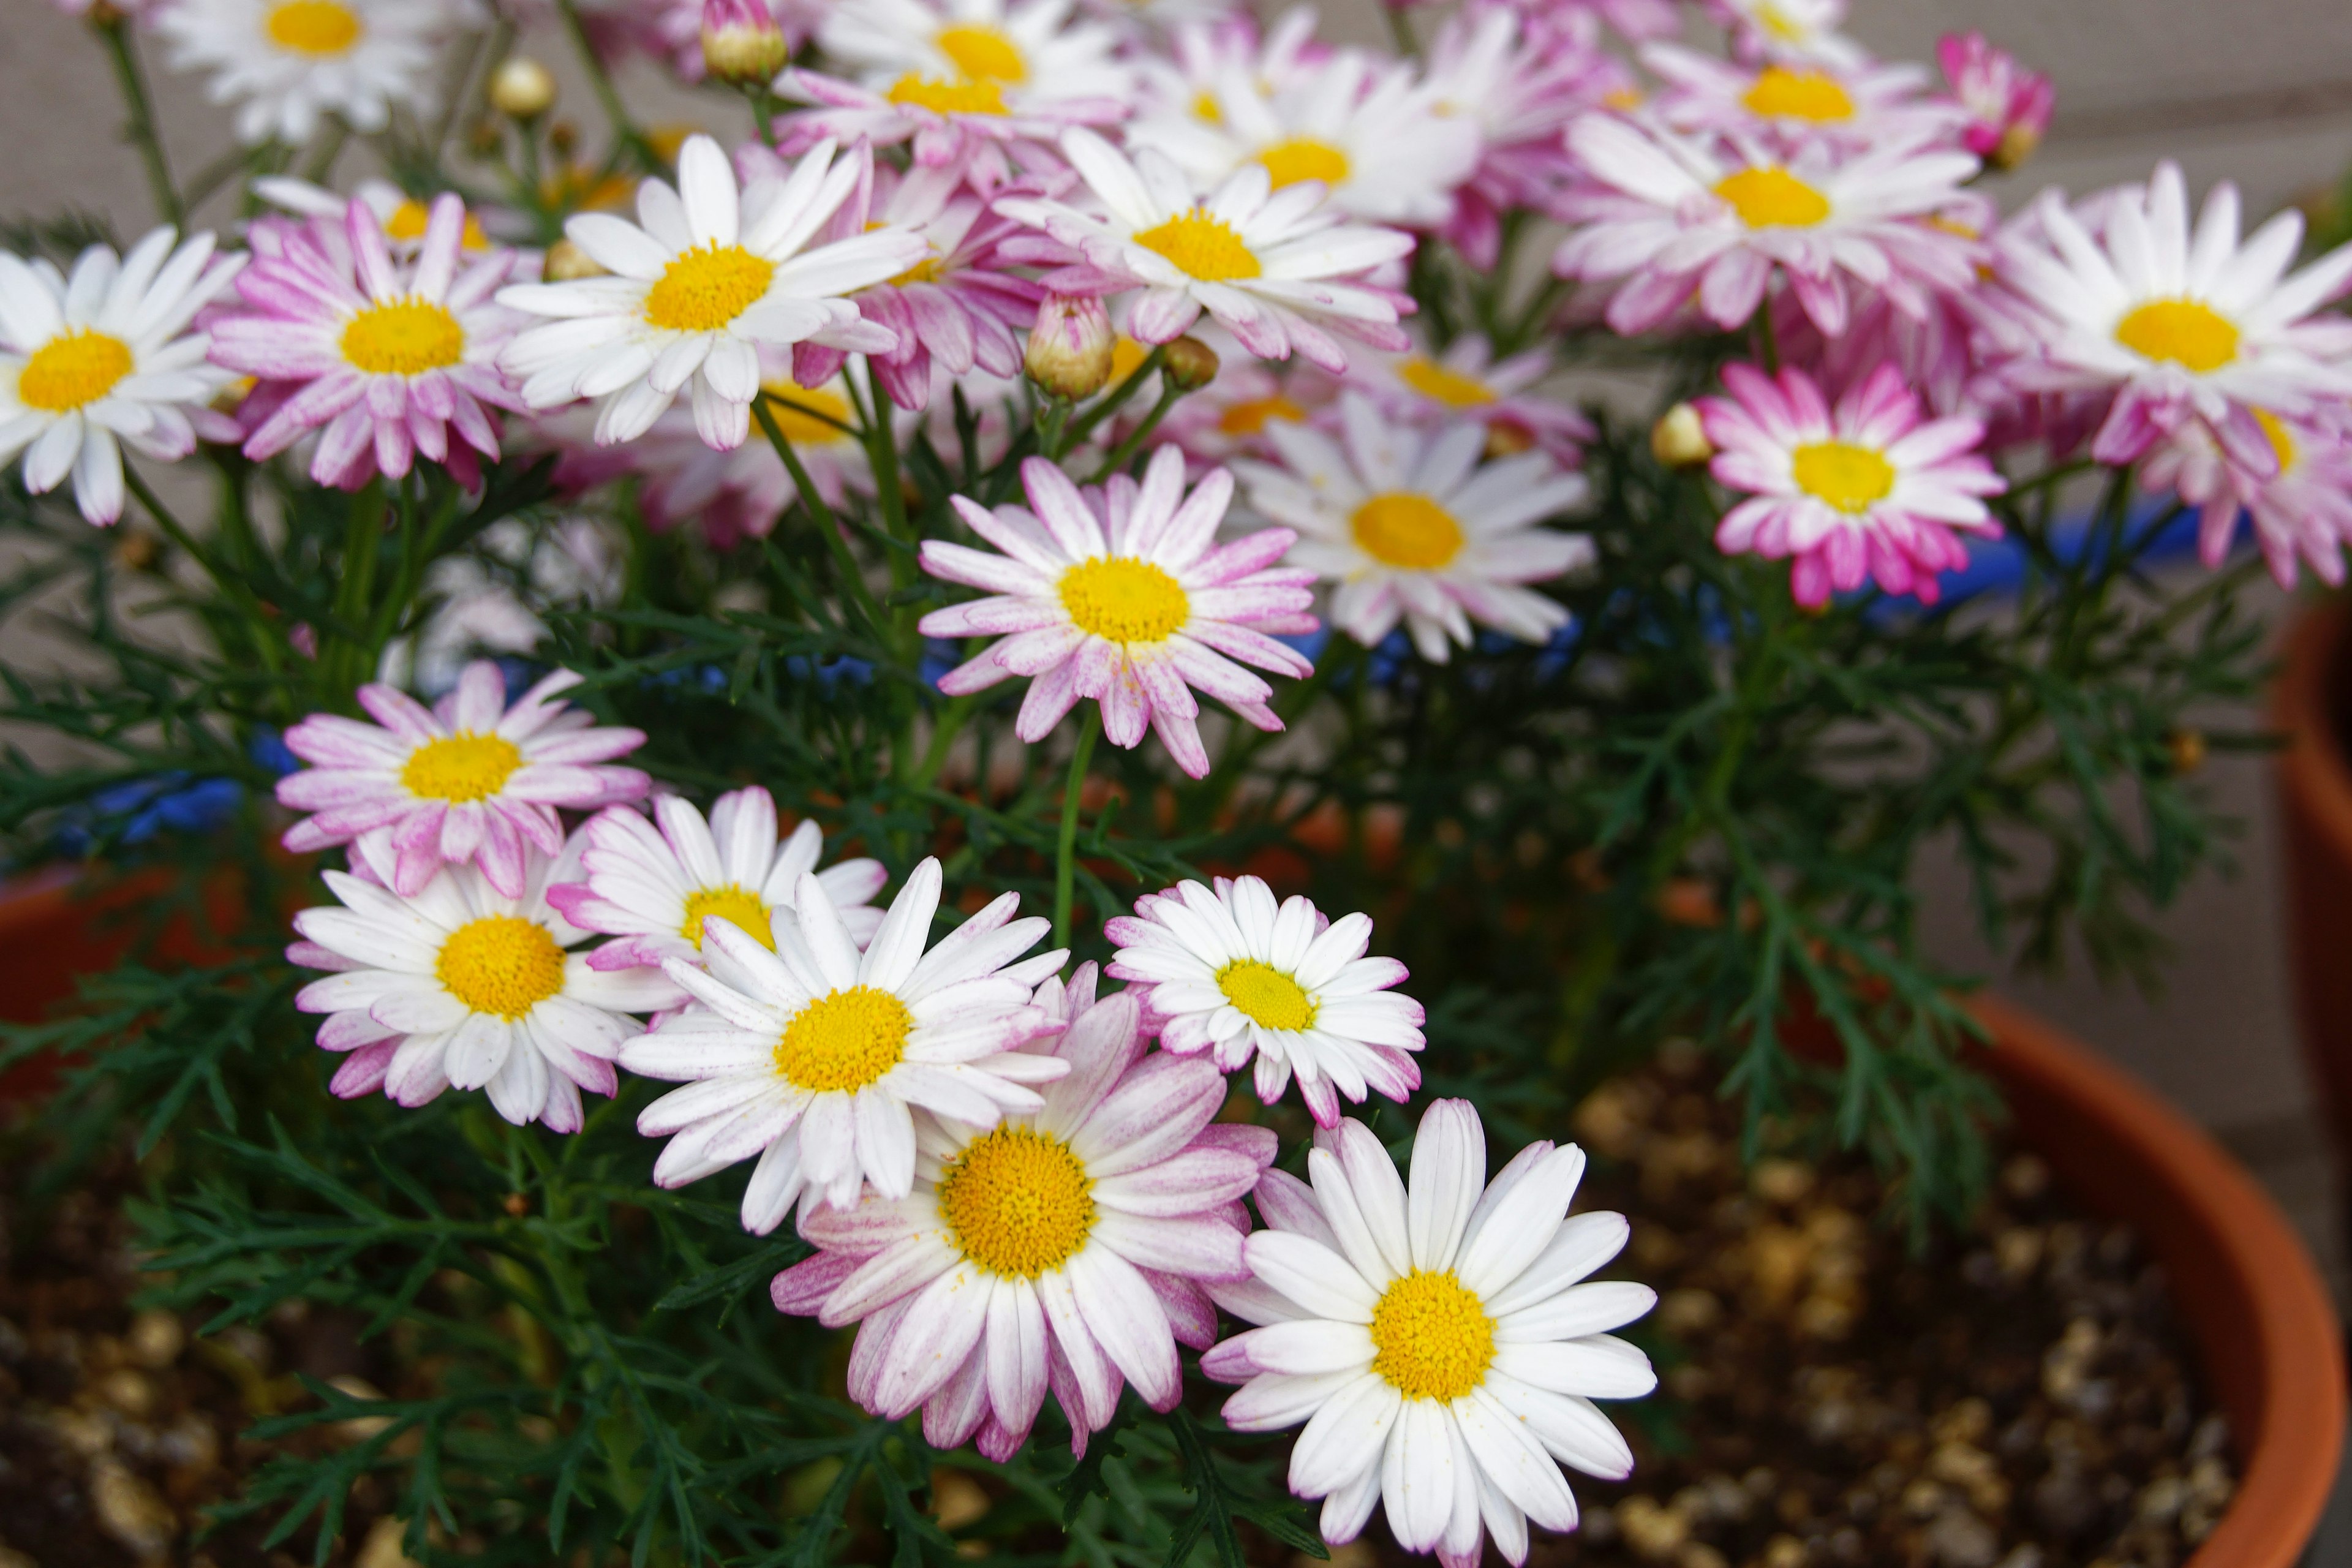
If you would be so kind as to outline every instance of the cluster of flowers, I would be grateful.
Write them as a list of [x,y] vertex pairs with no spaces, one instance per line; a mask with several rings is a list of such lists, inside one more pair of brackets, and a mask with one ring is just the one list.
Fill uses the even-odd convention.
[[[421,1106],[449,1089],[480,1089],[506,1120],[577,1132],[583,1092],[614,1093],[619,1070],[682,1084],[642,1112],[640,1132],[667,1139],[653,1177],[674,1187],[752,1159],[740,1219],[764,1235],[792,1214],[817,1253],[775,1278],[775,1306],[858,1329],[848,1387],[866,1408],[896,1419],[920,1409],[929,1441],[1005,1458],[1026,1438],[1050,1389],[1081,1453],[1129,1384],[1160,1410],[1181,1397],[1180,1340],[1237,1391],[1225,1415],[1245,1430],[1306,1424],[1291,1460],[1295,1489],[1325,1500],[1326,1537],[1351,1540],[1384,1496],[1398,1540],[1472,1564],[1486,1531],[1520,1562],[1529,1524],[1572,1528],[1577,1508],[1554,1460],[1612,1479],[1631,1469],[1631,1452],[1590,1399],[1641,1395],[1654,1381],[1642,1352],[1607,1334],[1653,1305],[1644,1287],[1585,1281],[1626,1239],[1618,1215],[1566,1215],[1583,1155],[1538,1143],[1486,1184],[1483,1130],[1466,1102],[1438,1101],[1422,1121],[1408,1190],[1381,1142],[1339,1108],[1374,1090],[1402,1101],[1419,1085],[1422,1008],[1396,992],[1403,965],[1368,954],[1372,921],[1360,913],[1334,921],[1252,877],[1168,889],[1112,924],[1114,994],[1091,963],[1064,979],[1066,951],[1024,957],[1046,931],[1008,892],[933,942],[941,868],[927,858],[882,909],[883,867],[862,858],[824,867],[813,823],[782,836],[773,799],[758,787],[723,795],[707,816],[678,795],[651,800],[646,774],[614,763],[642,741],[559,700],[579,678],[558,670],[508,705],[497,666],[477,662],[433,710],[382,685],[358,693],[373,722],[314,714],[285,737],[310,766],[281,783],[297,848],[346,846],[350,869],[323,874],[338,903],[299,914],[292,961],[330,973],[299,994],[323,1047],[343,1055],[333,1089]],[[1275,1133],[1216,1118],[1243,1067],[1269,1105],[1296,1079],[1320,1131],[1306,1183],[1273,1169]],[[1218,1343],[1219,1308],[1259,1327]],[[594,813],[567,834],[559,810]]]

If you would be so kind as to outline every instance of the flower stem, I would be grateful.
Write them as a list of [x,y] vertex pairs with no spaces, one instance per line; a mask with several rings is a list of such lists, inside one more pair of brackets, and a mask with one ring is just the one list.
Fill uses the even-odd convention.
[[614,136],[627,147],[646,173],[659,169],[662,162],[631,116],[588,33],[574,0],[556,0],[557,11],[581,59]]
[[127,23],[118,12],[94,24],[110,54],[129,115],[124,133],[140,150],[161,221],[176,226],[184,222],[184,213],[156,126],[151,99],[129,32]]
[[1100,728],[1099,715],[1090,710],[1081,724],[1071,759],[1062,802],[1057,848],[1053,941],[1056,947],[1068,947],[1070,939],[1076,868],[1075,847],[1083,786]]
[[1077,417],[1068,428],[1063,450],[1083,442],[1095,427],[1126,403],[1147,378],[1160,369],[1164,359],[1164,346],[1155,346],[1143,361],[1103,399]]
[[1103,463],[1087,482],[1097,485],[1121,470],[1155,430],[1177,400],[1184,395],[1182,390],[1171,384],[1165,384],[1154,407]]
[[751,409],[793,479],[803,503],[826,542],[846,588],[856,599],[877,638],[887,643],[889,622],[864,580],[835,514],[824,500],[775,418],[765,394],[754,396]]
[[1759,353],[1768,374],[1777,376],[1781,367],[1776,331],[1771,314],[1771,301],[1769,296],[1759,304],[1756,319]]

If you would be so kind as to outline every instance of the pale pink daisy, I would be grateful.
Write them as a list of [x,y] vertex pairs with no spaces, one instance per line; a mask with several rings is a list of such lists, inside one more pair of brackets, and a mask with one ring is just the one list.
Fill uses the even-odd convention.
[[2274,451],[2276,468],[2268,474],[2252,472],[2231,460],[2202,424],[2184,425],[2149,452],[2140,472],[2141,489],[2156,494],[2174,494],[2200,510],[2198,550],[2205,565],[2218,566],[2228,553],[2242,510],[2252,519],[2257,543],[2276,582],[2292,589],[2298,578],[2298,560],[2306,562],[2331,588],[2347,581],[2343,550],[2352,540],[2352,437],[2338,422],[2285,419],[2256,407],[2253,416]]
[[1367,377],[1380,399],[1423,426],[1466,418],[1487,428],[1489,452],[1508,453],[1537,445],[1561,465],[1574,465],[1596,431],[1577,407],[1536,390],[1555,366],[1550,352],[1540,346],[1496,360],[1487,337],[1475,331],[1459,333],[1440,354],[1419,351],[1367,365]]
[[593,726],[592,715],[554,699],[583,678],[562,668],[543,678],[509,708],[499,666],[482,659],[467,665],[457,687],[429,709],[389,685],[362,685],[356,700],[378,722],[314,712],[285,731],[286,746],[311,766],[279,780],[276,796],[283,806],[313,813],[287,830],[285,846],[299,854],[347,843],[372,830],[388,829],[394,860],[389,885],[402,897],[416,895],[441,864],[477,863],[492,888],[509,899],[524,894],[527,845],[554,856],[564,845],[557,807],[588,808],[642,797],[650,785],[644,772],[604,764],[644,743],[640,730]]
[[1990,45],[1979,32],[1945,34],[1937,42],[1937,59],[1955,100],[1967,120],[1962,134],[1964,144],[1995,169],[2012,169],[2032,154],[2046,132],[2054,108],[2054,89],[2049,77],[2024,68],[2011,55]]
[[1820,64],[1841,69],[1853,69],[1868,64],[1869,57],[1861,46],[1839,30],[1846,13],[1846,0],[1706,0],[1707,8],[1731,29],[1733,51],[1745,60],[1759,58]]
[[985,1126],[934,1115],[918,1131],[917,1175],[911,1192],[894,1199],[870,1193],[854,1210],[803,1213],[800,1231],[820,1252],[775,1278],[772,1296],[779,1310],[815,1316],[825,1326],[860,1325],[848,1366],[848,1394],[867,1410],[896,1420],[921,1407],[926,1441],[942,1450],[976,1439],[981,1454],[1001,1463],[1023,1444],[1050,1389],[1082,1455],[1090,1434],[1108,1423],[1128,1384],[1155,1410],[1170,1410],[1183,1394],[1177,1342],[1203,1349],[1216,1339],[1217,1315],[1201,1283],[1244,1279],[1239,1203],[1273,1161],[1277,1141],[1266,1129],[1212,1122],[1224,1098],[1223,1079],[1208,1061],[1147,1053],[1135,1000],[1125,993],[1097,999],[1091,963],[1063,987],[1050,981],[1039,994],[1066,1026],[1033,1049],[1067,1066],[1067,1076],[1044,1087],[1042,1108]]
[[1663,121],[1682,132],[1734,132],[1767,140],[1773,145],[1790,149],[1818,140],[1856,148],[1888,140],[1920,141],[1948,136],[1960,125],[1961,114],[1951,103],[1925,97],[1928,75],[1916,64],[1869,64],[1844,69],[1803,63],[1734,64],[1675,44],[1658,43],[1643,50],[1642,63],[1668,85],[1654,100],[1654,111]]

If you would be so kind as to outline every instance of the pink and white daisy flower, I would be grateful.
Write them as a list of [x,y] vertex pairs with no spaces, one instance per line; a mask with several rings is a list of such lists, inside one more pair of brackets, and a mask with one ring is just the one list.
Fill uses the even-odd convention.
[[2141,488],[2156,494],[2177,493],[2183,501],[2200,508],[2199,550],[2205,565],[2217,567],[2227,555],[2242,509],[2252,520],[2257,542],[2275,580],[2284,587],[2294,588],[2303,560],[2332,588],[2347,581],[2343,550],[2352,540],[2352,438],[2341,426],[2315,420],[2288,421],[2258,407],[2252,412],[2275,454],[2275,472],[2255,474],[2232,462],[2201,423],[2184,426],[2150,452],[2140,472]]
[[1489,452],[1509,453],[1535,444],[1561,465],[1575,465],[1596,430],[1575,406],[1534,391],[1554,368],[1550,352],[1538,346],[1497,361],[1485,334],[1465,331],[1437,355],[1419,351],[1367,366],[1367,376],[1380,398],[1423,426],[1468,418],[1487,428]]
[[1063,988],[1050,980],[1039,995],[1066,1026],[1031,1049],[1068,1072],[1043,1089],[1043,1106],[984,1126],[935,1115],[918,1131],[917,1178],[902,1197],[868,1194],[855,1209],[803,1213],[800,1231],[820,1252],[776,1277],[771,1295],[779,1310],[814,1316],[829,1328],[858,1323],[847,1391],[865,1409],[895,1419],[921,1407],[926,1441],[941,1449],[975,1440],[982,1454],[1001,1463],[1024,1443],[1050,1388],[1083,1455],[1090,1434],[1109,1423],[1127,1383],[1155,1410],[1171,1409],[1183,1393],[1177,1342],[1203,1349],[1216,1339],[1217,1313],[1200,1283],[1244,1279],[1239,1200],[1260,1179],[1277,1150],[1269,1130],[1212,1122],[1225,1096],[1223,1079],[1207,1061],[1147,1053],[1132,994],[1097,998],[1091,963]]
[[1887,594],[1912,594],[1928,605],[1939,597],[1937,574],[1966,564],[1967,552],[1957,532],[1996,538],[2001,531],[1981,498],[2002,492],[2006,484],[1979,452],[1985,426],[1974,417],[1924,418],[1918,397],[1895,366],[1884,364],[1832,406],[1810,375],[1790,366],[1775,380],[1750,365],[1731,364],[1723,373],[1728,398],[1706,397],[1697,403],[1707,437],[1718,449],[1710,469],[1720,482],[1750,496],[1725,515],[1717,529],[1717,544],[1727,553],[1794,558],[1790,591],[1799,604],[1818,608],[1835,592],[1859,588],[1867,574]]
[[1067,959],[1061,949],[1015,963],[1050,928],[1044,919],[1013,920],[1019,896],[1006,893],[932,946],[927,940],[942,886],[939,860],[928,858],[912,872],[862,953],[824,883],[803,870],[786,906],[770,910],[771,931],[755,936],[717,911],[706,914],[698,957],[667,956],[662,972],[698,1004],[622,1046],[619,1062],[634,1074],[685,1083],[641,1113],[639,1132],[669,1139],[653,1171],[658,1185],[678,1187],[757,1154],[740,1211],[747,1230],[769,1233],[796,1204],[849,1208],[866,1182],[886,1199],[905,1199],[917,1177],[915,1109],[988,1128],[1005,1112],[1035,1112],[1043,1104],[1034,1088],[1067,1072],[1067,1061],[1017,1049],[1053,1024],[1031,1001],[1034,987]]
[[2054,89],[2049,77],[2025,69],[2011,55],[1990,45],[1979,32],[1945,34],[1937,42],[1937,59],[1953,96],[1967,119],[1962,134],[1963,143],[1994,169],[2013,169],[2032,154],[2045,133],[2054,108]]
[[468,221],[461,199],[446,193],[436,199],[413,263],[394,261],[376,212],[358,198],[347,203],[340,226],[281,225],[256,233],[256,257],[236,280],[246,310],[223,312],[212,323],[214,362],[261,381],[244,413],[254,426],[243,450],[257,461],[280,452],[314,429],[320,435],[309,471],[318,483],[355,490],[374,476],[404,477],[417,455],[442,464],[469,487],[478,480],[478,458],[497,458],[500,443],[489,409],[520,409],[522,402],[497,367],[497,357],[523,320],[492,298],[517,263],[514,251],[494,248],[460,269],[460,248]]
[[484,1089],[500,1116],[518,1126],[539,1121],[556,1132],[577,1132],[583,1124],[582,1090],[612,1095],[617,1081],[611,1058],[639,1026],[626,1015],[659,1006],[667,984],[637,973],[598,972],[575,947],[591,934],[570,924],[545,898],[549,884],[577,874],[576,844],[556,858],[528,847],[518,892],[502,892],[473,866],[444,866],[405,895],[389,888],[399,865],[386,829],[363,836],[352,850],[353,874],[329,869],[322,876],[341,905],[310,909],[293,917],[300,940],[287,950],[289,963],[336,972],[306,986],[296,997],[300,1011],[329,1014],[317,1037],[320,1047],[346,1055],[330,1087],[347,1100],[382,1090],[401,1106],[422,1106],[447,1089]]
[[429,709],[389,685],[361,686],[356,700],[378,722],[314,712],[285,731],[287,748],[312,766],[279,780],[276,798],[289,808],[314,813],[288,829],[284,846],[300,854],[348,843],[375,829],[388,829],[394,859],[388,885],[403,898],[416,896],[441,864],[476,863],[492,888],[508,899],[524,896],[529,844],[551,857],[564,845],[557,807],[588,808],[643,797],[651,781],[637,769],[603,765],[645,742],[637,729],[593,727],[591,714],[554,699],[583,678],[562,668],[547,675],[509,708],[499,666],[482,659],[467,665],[456,688]]
[[1719,132],[1744,134],[1789,150],[1817,140],[1855,148],[1890,140],[1916,142],[1950,135],[1962,118],[1953,104],[1926,98],[1927,72],[1913,64],[1864,64],[1847,70],[1774,61],[1741,66],[1674,44],[1659,43],[1643,50],[1642,63],[1668,85],[1654,100],[1654,111],[1664,123],[1685,132]]
[[[1318,367],[1297,361],[1276,367],[1236,351],[1229,354],[1220,350],[1220,370],[1209,385],[1185,395],[1171,408],[1154,438],[1180,447],[1202,469],[1244,456],[1272,458],[1276,452],[1265,433],[1270,423],[1308,423],[1335,407],[1341,382]],[[1139,389],[1130,406],[1155,395],[1149,383]],[[1121,378],[1115,369],[1112,385]],[[1122,340],[1123,352],[1133,341]]]
[[[413,262],[425,237],[433,209],[429,202],[411,195],[389,180],[369,177],[356,182],[349,195],[293,176],[263,176],[251,182],[253,194],[276,207],[301,217],[325,220],[336,229],[343,227],[351,202],[362,203],[375,216],[394,259]],[[476,256],[494,248],[494,242],[476,212],[467,214],[460,240],[460,253]],[[511,226],[520,215],[501,210],[493,216]]]
[[1218,547],[1214,535],[1232,499],[1232,476],[1214,469],[1186,495],[1182,454],[1166,447],[1154,455],[1140,485],[1122,473],[1085,493],[1052,462],[1032,457],[1020,470],[1030,508],[985,509],[961,495],[950,499],[962,521],[1002,555],[937,540],[924,541],[919,562],[933,576],[992,591],[989,596],[931,613],[919,624],[924,637],[1000,638],[938,681],[941,691],[962,696],[1019,676],[1033,679],[1014,725],[1020,740],[1038,742],[1081,700],[1097,700],[1106,737],[1131,750],[1150,728],[1188,775],[1204,777],[1211,763],[1198,731],[1197,689],[1263,731],[1280,731],[1269,685],[1242,663],[1299,679],[1312,672],[1308,660],[1268,635],[1312,630],[1310,574],[1276,566],[1296,537],[1288,529],[1265,529]]
[[1135,913],[1108,921],[1105,935],[1119,946],[1108,973],[1130,982],[1166,1049],[1186,1055],[1207,1052],[1222,1073],[1253,1064],[1254,1085],[1262,1101],[1276,1104],[1295,1074],[1304,1100],[1318,1125],[1330,1126],[1339,1119],[1339,1097],[1360,1103],[1370,1090],[1402,1102],[1420,1085],[1420,1068],[1411,1055],[1424,1046],[1423,1005],[1391,990],[1409,976],[1401,962],[1366,956],[1374,922],[1360,912],[1332,922],[1302,896],[1278,904],[1265,880],[1246,875],[1207,886],[1192,881],[1139,900]]
[[1632,1472],[1632,1451],[1592,1400],[1643,1397],[1656,1386],[1646,1355],[1610,1331],[1649,1312],[1656,1293],[1634,1282],[1584,1282],[1624,1246],[1629,1226],[1617,1213],[1566,1214],[1586,1163],[1576,1145],[1530,1144],[1487,1184],[1484,1128],[1468,1101],[1449,1099],[1425,1111],[1414,1140],[1408,1186],[1376,1135],[1352,1119],[1318,1134],[1307,1162],[1309,1184],[1270,1171],[1255,1194],[1266,1226],[1244,1242],[1250,1283],[1212,1288],[1222,1307],[1258,1327],[1223,1342],[1202,1360],[1208,1375],[1244,1384],[1223,1406],[1230,1426],[1258,1432],[1305,1424],[1291,1449],[1287,1482],[1297,1496],[1324,1499],[1318,1532],[1334,1545],[1354,1540],[1383,1500],[1391,1535],[1407,1552],[1435,1552],[1447,1568],[1475,1568],[1487,1533],[1508,1563],[1527,1561],[1529,1522],[1559,1531],[1576,1528],[1579,1510],[1559,1464],[1612,1481]]
[[1706,0],[1707,7],[1731,31],[1733,50],[1743,59],[1768,59],[1815,63],[1845,71],[1868,65],[1869,58],[1861,46],[1838,30],[1846,15],[1846,0]]

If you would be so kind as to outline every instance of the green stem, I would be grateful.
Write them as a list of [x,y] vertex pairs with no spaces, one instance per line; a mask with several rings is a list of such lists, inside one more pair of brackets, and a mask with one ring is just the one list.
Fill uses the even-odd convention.
[[178,226],[184,220],[184,210],[170,170],[165,150],[158,134],[150,95],[125,21],[118,15],[96,25],[112,62],[129,116],[124,133],[139,147],[159,216],[164,223]]
[[475,79],[486,60],[494,64],[503,58],[511,45],[515,30],[512,24],[501,17],[488,33],[477,33],[463,55],[459,69],[448,85],[448,98],[433,129],[427,149],[429,159],[437,166],[466,106],[473,100]]
[[755,417],[793,478],[803,503],[824,538],[847,588],[857,603],[877,639],[887,643],[889,622],[864,580],[835,514],[823,499],[775,418],[765,395],[756,396],[751,405]]
[[1160,369],[1164,359],[1164,346],[1155,346],[1136,369],[1105,397],[1076,418],[1068,429],[1063,450],[1081,444],[1097,426],[1131,398],[1146,379]]
[[1383,1],[1381,8],[1394,43],[1400,54],[1408,58],[1419,58],[1421,46],[1403,6]]
[[334,164],[343,148],[349,133],[347,126],[338,116],[330,121],[327,135],[316,147],[310,158],[301,171],[301,177],[311,184],[320,184],[327,183]]
[[1768,374],[1778,375],[1781,366],[1776,331],[1771,314],[1771,300],[1769,295],[1759,305],[1756,318],[1759,338],[1759,349]]
[[1123,440],[1089,479],[1089,483],[1098,484],[1123,468],[1155,430],[1172,405],[1185,394],[1171,383],[1164,383],[1162,390],[1154,406],[1142,421]]
[[282,668],[275,642],[262,630],[265,623],[274,625],[274,618],[247,584],[243,574],[224,565],[198,542],[154,492],[130,462],[123,462],[125,486],[168,537],[208,574],[245,612],[253,630],[251,640],[259,658],[274,675]]
[[1099,715],[1090,709],[1080,725],[1077,740],[1073,751],[1062,800],[1057,847],[1053,942],[1056,947],[1067,947],[1070,942],[1076,866],[1075,849],[1083,786],[1100,729]]
[[558,13],[595,91],[614,136],[629,149],[647,173],[660,168],[661,161],[640,129],[636,126],[591,39],[577,7],[576,0],[556,0]]

